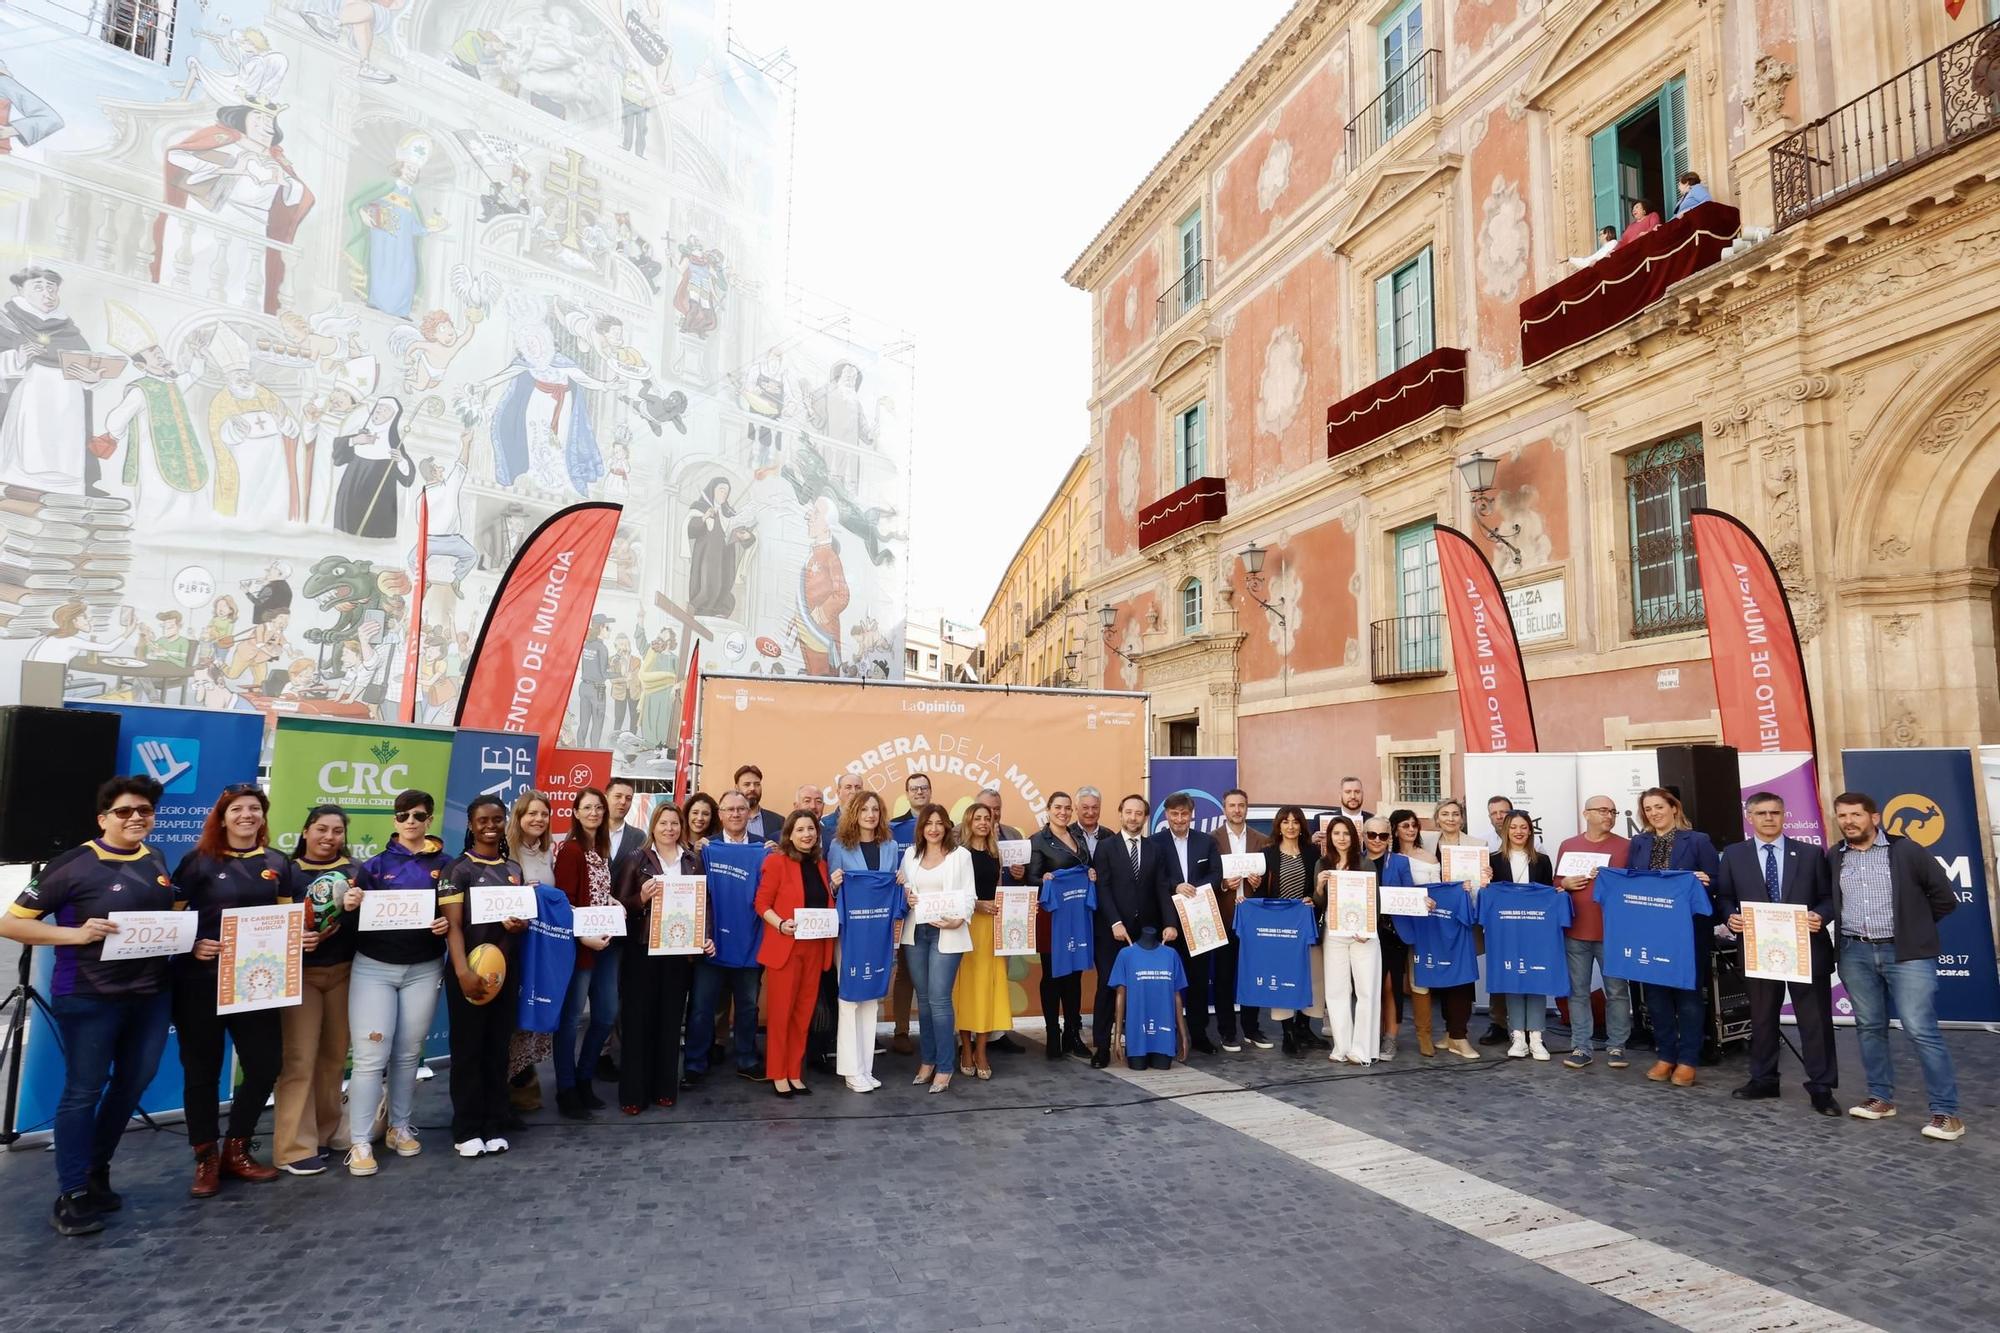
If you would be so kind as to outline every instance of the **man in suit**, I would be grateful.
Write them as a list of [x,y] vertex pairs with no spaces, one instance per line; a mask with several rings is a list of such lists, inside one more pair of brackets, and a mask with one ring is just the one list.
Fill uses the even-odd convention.
[[607,783],[605,791],[608,808],[608,833],[610,845],[609,865],[616,867],[621,858],[642,848],[647,840],[645,830],[626,822],[635,794],[635,787],[631,779],[614,777]]
[[[1225,823],[1214,834],[1220,854],[1260,853],[1270,840],[1247,823],[1248,796],[1241,788],[1232,788],[1221,797]],[[1240,942],[1234,931],[1235,908],[1244,892],[1260,886],[1262,875],[1252,875],[1239,878],[1223,877],[1223,891],[1218,893],[1218,901],[1225,923],[1230,929],[1230,941],[1217,956],[1216,973],[1218,987],[1225,969],[1233,999],[1240,955]],[[1259,1010],[1247,1007],[1241,1014],[1243,1039],[1259,1050],[1269,1050],[1274,1045],[1262,1034]],[[1225,1033],[1224,1050],[1238,1050]]]
[[1148,927],[1160,929],[1163,941],[1174,942],[1178,936],[1178,922],[1159,874],[1162,851],[1157,841],[1145,835],[1148,806],[1143,795],[1127,795],[1119,804],[1120,831],[1115,835],[1104,829],[1092,861],[1097,877],[1097,911],[1094,950],[1098,982],[1093,1008],[1094,1068],[1107,1068],[1111,1059],[1111,1032],[1115,1014],[1115,993],[1107,981],[1119,953]]
[[[1193,799],[1187,792],[1175,792],[1164,803],[1167,828],[1152,837],[1161,854],[1156,868],[1158,887],[1167,894],[1193,898],[1199,885],[1208,884],[1214,891],[1219,904],[1223,897],[1220,854],[1214,837],[1193,827]],[[1234,970],[1225,947],[1197,955],[1187,954],[1188,940],[1175,943],[1182,953],[1189,983],[1183,997],[1192,1051],[1213,1055],[1217,1048],[1207,1035],[1211,980],[1214,984],[1216,1023],[1225,1046],[1239,1051]]]
[[1082,843],[1088,859],[1094,859],[1097,843],[1112,832],[1101,824],[1102,793],[1096,786],[1084,785],[1078,787],[1075,801],[1076,819],[1071,829]]
[[1811,938],[1811,983],[1803,984],[1746,977],[1751,1014],[1750,1079],[1731,1093],[1736,1099],[1755,1100],[1779,1097],[1779,1013],[1788,988],[1798,1027],[1808,1091],[1814,1112],[1831,1118],[1842,1114],[1832,1094],[1838,1080],[1830,990],[1834,961],[1831,927],[1836,913],[1833,883],[1822,849],[1785,835],[1785,798],[1765,790],[1752,795],[1745,807],[1754,833],[1752,839],[1723,848],[1713,888],[1717,910],[1732,931],[1744,931],[1744,900],[1794,904],[1805,907]]
[[830,844],[834,839],[841,813],[852,798],[861,792],[863,786],[860,776],[844,772],[838,780],[836,786],[836,798],[831,808],[824,813],[821,820],[822,846]]

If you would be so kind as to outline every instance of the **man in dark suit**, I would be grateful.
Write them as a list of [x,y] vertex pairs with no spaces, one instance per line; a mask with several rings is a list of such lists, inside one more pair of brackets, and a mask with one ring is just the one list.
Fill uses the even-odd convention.
[[1172,942],[1178,938],[1178,921],[1163,888],[1159,871],[1162,850],[1144,831],[1149,807],[1143,795],[1127,795],[1119,804],[1120,831],[1115,835],[1102,829],[1092,862],[1096,874],[1097,906],[1094,952],[1098,982],[1093,1008],[1094,1068],[1107,1068],[1111,1059],[1111,1031],[1115,1015],[1116,995],[1108,981],[1118,954],[1148,927],[1160,929],[1163,941]]
[[[1187,792],[1177,792],[1167,798],[1164,805],[1168,828],[1152,836],[1160,854],[1156,868],[1158,887],[1166,894],[1193,898],[1199,885],[1210,885],[1220,903],[1223,897],[1220,853],[1213,836],[1192,827],[1194,802]],[[1226,947],[1190,957],[1187,951],[1190,941],[1183,939],[1176,942],[1186,964],[1187,982],[1184,1005],[1192,1050],[1205,1054],[1216,1054],[1216,1045],[1207,1038],[1210,983],[1214,982],[1216,1022],[1224,1044],[1239,1049],[1234,968]]]
[[1795,1013],[1806,1075],[1805,1084],[1815,1113],[1836,1118],[1842,1113],[1832,1094],[1838,1082],[1830,987],[1834,963],[1832,932],[1836,910],[1833,882],[1822,848],[1785,836],[1785,798],[1764,790],[1745,803],[1754,837],[1724,848],[1713,887],[1717,912],[1732,931],[1744,931],[1743,902],[1785,903],[1805,907],[1810,936],[1811,984],[1792,983],[1753,977],[1745,978],[1752,1018],[1749,1080],[1731,1093],[1736,1099],[1755,1100],[1779,1097],[1780,1010],[1788,989]]
[[[1224,821],[1214,832],[1219,852],[1224,855],[1262,852],[1270,839],[1247,823],[1248,794],[1239,788],[1231,788],[1222,797]],[[1261,874],[1236,878],[1224,877],[1222,892],[1218,894],[1218,903],[1231,934],[1230,943],[1225,947],[1226,963],[1219,954],[1217,968],[1227,967],[1232,994],[1240,964],[1240,943],[1234,930],[1235,910],[1242,897],[1260,885]],[[1240,1013],[1243,1039],[1258,1049],[1269,1050],[1274,1046],[1262,1033],[1260,1010],[1247,1006]],[[1236,1050],[1235,1044],[1225,1040],[1225,1049]]]

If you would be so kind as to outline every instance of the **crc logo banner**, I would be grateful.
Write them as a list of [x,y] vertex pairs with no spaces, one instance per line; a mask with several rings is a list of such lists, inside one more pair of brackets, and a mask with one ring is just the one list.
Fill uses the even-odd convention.
[[163,787],[154,830],[148,841],[160,851],[171,869],[195,845],[207,813],[226,785],[257,780],[264,729],[263,717],[255,713],[226,713],[202,709],[149,705],[72,702],[70,708],[112,713],[119,718],[118,773],[149,776]]
[[392,809],[396,796],[409,787],[423,789],[442,802],[450,770],[453,736],[451,730],[339,719],[279,717],[273,742],[270,779],[271,817],[275,845],[291,852],[306,810],[321,803],[339,804],[349,815],[349,853],[358,860],[379,852],[393,835]]

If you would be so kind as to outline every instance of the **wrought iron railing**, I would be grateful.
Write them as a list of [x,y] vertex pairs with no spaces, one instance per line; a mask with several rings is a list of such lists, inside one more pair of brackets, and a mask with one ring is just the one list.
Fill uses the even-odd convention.
[[1634,634],[1635,638],[1695,630],[1705,627],[1703,598],[1690,523],[1691,510],[1706,503],[1705,464],[1702,437],[1697,431],[1641,449],[1627,458],[1626,471]]
[[1444,616],[1439,612],[1377,621],[1371,624],[1371,680],[1381,683],[1442,676],[1445,672],[1443,657]]
[[1187,267],[1156,299],[1156,333],[1207,298],[1209,282],[1208,259],[1203,259]]
[[1798,222],[2000,126],[2000,22],[1967,35],[1845,105],[1789,134],[1770,149],[1774,216],[1779,229]]
[[1355,170],[1406,126],[1438,103],[1441,90],[1442,59],[1440,50],[1432,49],[1422,52],[1386,84],[1382,92],[1346,126],[1346,151],[1349,170]]

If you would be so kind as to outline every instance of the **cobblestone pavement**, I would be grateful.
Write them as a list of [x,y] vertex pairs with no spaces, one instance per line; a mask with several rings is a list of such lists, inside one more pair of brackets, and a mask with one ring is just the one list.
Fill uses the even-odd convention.
[[[733,1079],[712,1081],[671,1112],[569,1125],[542,1113],[503,1158],[462,1162],[449,1155],[443,1078],[422,1085],[423,1157],[386,1160],[372,1180],[329,1175],[231,1188],[209,1203],[185,1198],[190,1153],[175,1131],[129,1134],[114,1173],[127,1205],[101,1236],[65,1241],[47,1226],[53,1165],[41,1151],[0,1154],[0,1270],[8,1274],[3,1327],[34,1329],[772,1328],[777,1330],[1178,1329],[1610,1330],[1672,1327],[1588,1272],[1544,1266],[1199,1113],[1071,1060],[1050,1064],[1033,1044],[1026,1055],[997,1056],[990,1084],[963,1078],[939,1098],[907,1084],[913,1060],[883,1057],[881,1093],[859,1098],[824,1076],[805,1105]],[[1642,1072],[1494,1060],[1446,1065],[1408,1054],[1364,1072],[1269,1052],[1197,1059],[1195,1069],[1261,1095],[1227,1100],[1323,1118],[1864,1323],[1892,1329],[1992,1328],[2000,1222],[1985,1199],[2000,1162],[2000,1042],[1987,1033],[1950,1033],[1972,1134],[1955,1146],[1923,1140],[1915,1062],[1899,1059],[1906,1114],[1878,1125],[1813,1117],[1794,1080],[1778,1103],[1731,1102],[1740,1055],[1688,1091],[1647,1084]],[[1843,1102],[1858,1099],[1858,1056],[1842,1034]]]

